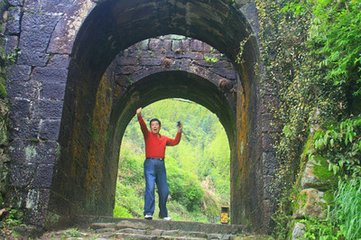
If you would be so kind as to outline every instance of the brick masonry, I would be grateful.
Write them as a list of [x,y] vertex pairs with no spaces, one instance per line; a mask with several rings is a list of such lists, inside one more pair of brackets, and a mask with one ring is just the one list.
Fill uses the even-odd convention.
[[[258,52],[257,41],[251,33],[256,35],[258,30],[256,5],[253,1],[239,0],[232,6],[220,0],[209,3],[194,1],[186,2],[179,0],[176,6],[171,0],[161,6],[143,0],[135,9],[131,1],[124,1],[123,6],[115,1],[75,0],[9,0],[8,18],[5,33],[7,40],[5,46],[7,53],[18,52],[16,63],[9,68],[7,86],[11,106],[10,117],[10,142],[12,199],[25,209],[30,223],[45,225],[50,211],[55,213],[60,202],[69,202],[69,209],[78,209],[80,213],[109,214],[112,202],[112,189],[105,193],[104,202],[99,201],[100,193],[87,191],[90,182],[102,189],[113,178],[114,173],[109,177],[99,173],[102,164],[104,172],[117,165],[113,162],[91,165],[92,157],[111,159],[103,152],[112,146],[97,147],[96,141],[107,140],[106,131],[122,132],[110,118],[115,111],[119,120],[128,119],[127,104],[150,103],[140,97],[152,88],[147,82],[162,82],[162,76],[168,76],[176,85],[179,81],[180,94],[188,94],[207,103],[218,101],[213,110],[227,116],[223,121],[232,137],[232,195],[232,219],[235,223],[250,222],[258,229],[267,229],[275,202],[271,183],[277,167],[277,161],[272,146],[271,132],[278,131],[272,128],[272,119],[266,104],[273,101],[271,92],[264,96],[260,94],[263,87],[259,85],[262,74],[255,70]],[[101,121],[98,103],[120,103],[119,112],[115,106],[101,109],[110,117],[107,121]],[[236,62],[241,39],[247,37],[242,63]],[[197,84],[199,92],[190,90],[183,78],[189,78]],[[101,89],[111,88],[111,95],[97,96],[97,85]],[[74,190],[57,181],[67,175]],[[215,63],[206,62],[205,56],[220,59]],[[111,16],[106,12],[110,9],[120,13]],[[190,37],[165,35],[174,32]],[[87,211],[97,205],[101,207],[96,211]],[[92,131],[92,126],[100,126],[96,133]],[[81,141],[100,136],[100,140]],[[116,155],[118,146],[114,146],[111,152]],[[221,51],[224,55],[213,49],[210,45]],[[72,197],[76,191],[80,198]],[[85,101],[88,97],[96,100]],[[103,19],[113,18],[113,22]],[[205,42],[199,41],[192,38],[199,38]],[[86,196],[94,202],[87,201]],[[177,93],[169,90],[169,94]],[[143,15],[137,14],[138,9]]]

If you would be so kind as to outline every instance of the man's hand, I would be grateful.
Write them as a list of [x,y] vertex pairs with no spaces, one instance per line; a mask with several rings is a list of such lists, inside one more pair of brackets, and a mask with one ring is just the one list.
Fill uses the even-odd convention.
[[183,127],[182,123],[180,121],[177,123],[178,131],[179,132],[183,131],[182,130],[182,126]]
[[141,115],[142,108],[138,108],[136,111],[136,113],[138,116]]

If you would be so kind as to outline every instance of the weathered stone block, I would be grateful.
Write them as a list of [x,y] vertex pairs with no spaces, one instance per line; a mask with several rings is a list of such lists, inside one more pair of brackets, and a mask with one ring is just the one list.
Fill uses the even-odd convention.
[[54,165],[49,164],[43,165],[45,164],[40,164],[37,168],[36,170],[34,179],[31,184],[31,187],[40,188],[50,188],[51,186],[53,174],[53,171]]
[[27,65],[12,65],[7,68],[7,78],[8,82],[15,81],[27,81],[30,79],[31,67]]
[[25,201],[25,207],[26,209],[25,214],[29,223],[34,225],[43,227],[45,223],[46,215],[48,208],[49,198],[50,194],[50,190],[46,188],[44,189],[38,188],[28,189]]
[[24,187],[29,185],[32,181],[35,173],[36,167],[36,165],[34,164],[28,164],[16,165],[12,164],[10,168],[11,168],[10,177],[10,185],[16,187]]
[[252,26],[252,28],[255,33],[259,33],[260,29],[260,26],[258,21],[258,17],[257,8],[255,2],[248,2],[248,3],[243,6],[242,5],[241,11],[243,12],[251,26]]
[[[167,56],[169,56],[173,58],[180,59],[186,59],[199,60],[203,60],[204,58],[203,54],[202,53],[192,52],[184,52],[186,53],[178,54],[173,54],[171,55],[167,54]],[[173,53],[172,51],[171,53]]]
[[305,239],[304,236],[306,227],[305,224],[297,222],[294,227],[292,233],[292,240],[298,240]]
[[332,186],[337,184],[337,179],[333,174],[332,172],[328,170],[328,164],[326,160],[327,159],[319,159],[320,161],[318,162],[309,160],[306,164],[301,180],[301,186],[303,189],[308,188],[315,188],[319,190],[326,190],[332,188]]
[[265,175],[267,176],[263,176],[263,182],[266,183],[263,187],[263,198],[266,199],[271,199],[275,196],[274,185],[273,186],[274,177],[269,175]]
[[140,61],[140,65],[147,66],[160,66],[162,62],[160,61],[163,61],[159,58],[141,58]]
[[35,81],[38,81],[44,84],[45,83],[50,83],[48,82],[60,84],[65,84],[67,79],[67,73],[68,73],[67,69],[63,68],[59,69],[60,68],[46,67],[35,67],[32,74],[31,79]]
[[5,45],[5,50],[6,54],[15,54],[15,53],[17,49],[19,38],[18,36],[7,36],[5,40],[6,40]]
[[10,116],[10,138],[13,139],[19,138],[22,139],[36,139],[38,135],[39,127],[39,120],[34,120],[27,118],[16,118],[11,115]]
[[123,56],[118,59],[117,60],[117,64],[122,66],[129,65],[135,65],[139,64],[139,60],[138,57],[130,56],[132,57],[125,57]]
[[23,4],[23,0],[8,0],[8,3],[13,6],[22,6]]
[[[61,16],[45,14],[41,12],[25,11],[22,20],[22,34],[21,39],[24,45],[24,46],[31,47],[34,49],[41,50],[45,49],[44,43],[45,44],[49,43],[50,36],[53,32],[55,25]],[[35,1],[38,2],[40,1]]]
[[42,120],[40,124],[40,129],[39,136],[42,140],[43,139],[57,140],[60,128],[60,120]]
[[142,68],[139,66],[123,66],[125,67],[121,67],[119,72],[122,74],[129,75],[127,74],[131,74],[135,72],[137,72]]
[[140,49],[141,50],[149,50],[149,41],[151,40],[147,39],[146,40],[140,41],[140,42],[136,44],[136,48]]
[[57,24],[52,35],[47,52],[51,54],[71,54],[74,39],[70,36],[69,31],[72,31],[68,29],[66,25],[69,24],[68,21],[70,19],[67,19],[61,18],[59,22]]
[[150,38],[149,45],[149,49],[155,51],[157,51],[157,54],[165,54],[166,52],[171,50],[171,48],[172,42],[169,40],[151,39]]
[[268,94],[266,94],[262,96],[262,103],[260,107],[261,108],[260,110],[262,114],[264,114],[268,113],[272,110],[276,108],[277,108],[278,104],[279,101],[277,100],[276,96]]
[[12,162],[16,164],[54,164],[58,154],[58,143],[54,141],[40,141],[36,139],[32,140],[27,140],[15,139],[10,145],[9,152],[13,161]]
[[226,67],[215,67],[211,69],[213,70],[212,71],[217,74],[221,76],[230,80],[234,80],[236,79],[236,75],[233,69],[232,68],[230,69]]
[[10,16],[6,24],[6,33],[10,35],[13,34],[19,34],[20,32],[20,22],[21,8],[19,7],[10,7],[9,10],[9,16]]
[[178,54],[180,54],[185,50],[182,50],[182,46],[183,48],[181,40],[174,40],[172,41],[172,45],[171,47],[172,51]]
[[63,105],[63,101],[44,100],[40,100],[35,103],[34,104],[34,115],[36,118],[43,119],[60,119],[61,117]]
[[40,1],[36,0],[29,0],[25,1],[24,7],[26,11],[31,11],[44,14],[45,13],[64,13],[71,6],[74,1],[72,0],[44,0]]
[[262,132],[266,132],[270,133],[279,131],[278,130],[278,127],[271,114],[262,114]]
[[22,19],[22,23],[20,40],[19,47],[21,51],[19,58],[19,63],[27,65],[38,66],[45,66],[48,59],[48,54],[46,54],[46,50],[52,33],[59,16],[55,16],[43,14],[36,14],[33,12],[25,12]]
[[305,189],[301,191],[298,197],[297,202],[297,207],[294,213],[294,217],[298,219],[300,218],[311,217],[320,219],[324,219],[326,216],[326,210],[327,205],[326,202],[323,197],[324,193],[320,191],[316,190],[318,189],[308,188],[310,189]]
[[65,54],[55,54],[53,55],[52,55],[47,66],[51,68],[62,69],[67,69],[67,68],[69,65],[70,59],[69,55]]
[[39,52],[31,50],[23,46],[19,46],[21,51],[21,54],[19,55],[18,62],[20,64],[30,65],[35,66],[44,67],[48,61],[49,56],[50,55],[43,52]]
[[63,100],[64,98],[65,88],[65,84],[52,83],[46,82],[47,83],[43,83],[40,92],[40,99],[57,100]]
[[12,118],[30,118],[31,116],[31,104],[30,100],[26,99],[16,99],[14,98],[10,100],[11,110],[11,114]]
[[274,146],[275,142],[270,134],[262,134],[262,145],[263,151],[268,152],[270,151],[274,151]]
[[264,175],[272,175],[276,172],[277,168],[277,161],[275,152],[263,152],[262,154],[263,172]]
[[39,95],[38,87],[39,88],[40,87],[38,82],[32,81],[24,82],[18,81],[14,81],[12,82],[8,82],[7,88],[8,96],[11,98],[17,98],[15,97],[21,98],[25,98],[30,100],[34,100],[38,99]]
[[190,40],[190,49],[191,51],[202,52],[204,47],[204,43],[200,41],[196,40]]

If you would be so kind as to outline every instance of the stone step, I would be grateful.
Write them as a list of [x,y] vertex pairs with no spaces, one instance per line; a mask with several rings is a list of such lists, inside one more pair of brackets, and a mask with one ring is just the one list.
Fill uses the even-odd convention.
[[117,218],[103,217],[95,217],[83,216],[81,217],[77,217],[77,223],[81,226],[89,226],[93,229],[97,231],[102,231],[99,229],[114,229],[115,231],[127,229],[134,229],[148,231],[154,230],[163,231],[177,231],[181,230],[184,232],[194,233],[196,237],[204,237],[200,235],[206,232],[207,236],[212,234],[221,235],[239,235],[248,232],[244,225],[226,224],[211,224],[195,222],[177,221],[152,220],[138,219]]
[[126,228],[120,229],[105,227],[107,228],[98,228],[98,224],[89,226],[92,228],[96,228],[94,231],[104,237],[110,238],[114,237],[128,239],[126,238],[141,239],[184,239],[199,240],[203,239],[224,240],[229,239],[234,235],[230,234],[217,234],[213,233],[209,234],[204,232],[194,232],[179,230],[171,230],[149,229],[144,229]]
[[244,227],[240,225],[232,225],[210,224],[191,222],[170,221],[156,220],[130,219],[96,218],[97,222],[93,223],[91,221],[96,219],[94,217],[77,219],[78,223],[76,228],[63,229],[64,230],[46,232],[39,238],[35,238],[41,240],[57,239],[76,240],[130,240],[134,239],[147,240],[156,240],[160,239],[169,240],[267,240],[272,239],[268,236],[250,235],[244,232],[243,233]]

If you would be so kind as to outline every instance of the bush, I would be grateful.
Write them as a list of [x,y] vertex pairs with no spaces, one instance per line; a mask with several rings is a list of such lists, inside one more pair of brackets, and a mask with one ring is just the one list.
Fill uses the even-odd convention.
[[355,177],[361,175],[361,116],[358,117],[347,119],[335,126],[331,126],[325,131],[320,130],[315,135],[315,147],[317,151],[316,153],[329,160],[329,167],[334,173],[343,176],[351,176]]
[[196,175],[192,173],[187,172],[179,168],[174,162],[174,160],[169,160],[167,166],[167,176],[170,194],[172,199],[177,201],[181,204],[185,206],[189,211],[195,211],[200,209],[203,200],[204,192]]

